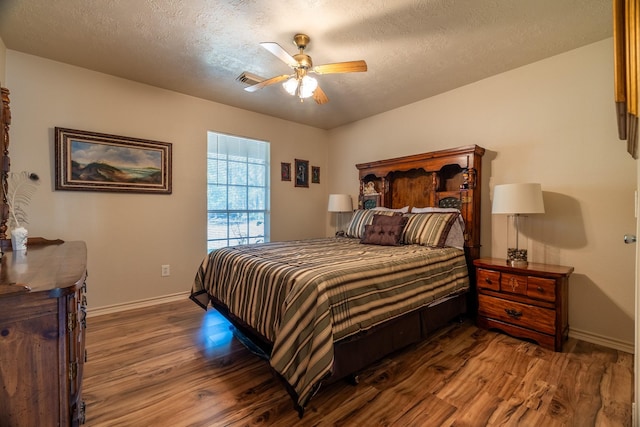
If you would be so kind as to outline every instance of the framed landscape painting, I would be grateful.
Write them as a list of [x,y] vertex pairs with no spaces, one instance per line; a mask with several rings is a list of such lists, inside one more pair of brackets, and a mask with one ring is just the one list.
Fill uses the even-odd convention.
[[155,193],[170,194],[172,190],[171,177],[171,167],[172,145],[169,143],[55,127],[55,190],[105,191],[122,192]]

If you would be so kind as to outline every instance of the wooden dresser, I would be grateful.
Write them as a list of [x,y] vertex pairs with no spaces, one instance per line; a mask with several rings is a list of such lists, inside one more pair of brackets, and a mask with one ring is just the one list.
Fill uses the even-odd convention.
[[83,368],[85,359],[86,292],[86,246],[84,242],[68,242],[55,244],[29,245],[27,251],[13,252],[7,250],[0,262],[0,426],[35,426],[39,427],[58,426],[74,426],[84,423],[84,404],[81,398]]
[[557,351],[562,351],[562,346],[568,335],[568,281],[574,267],[531,263],[524,267],[510,267],[504,259],[485,258],[473,260],[476,270],[476,283],[478,298],[478,310],[477,323],[479,327],[499,329],[513,336],[533,340],[543,347]]

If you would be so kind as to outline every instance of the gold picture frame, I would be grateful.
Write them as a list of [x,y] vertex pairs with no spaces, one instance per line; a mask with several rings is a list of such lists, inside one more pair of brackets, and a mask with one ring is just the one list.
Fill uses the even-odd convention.
[[55,190],[95,191],[149,193],[170,194],[172,190],[172,144],[163,142],[78,130],[55,127]]

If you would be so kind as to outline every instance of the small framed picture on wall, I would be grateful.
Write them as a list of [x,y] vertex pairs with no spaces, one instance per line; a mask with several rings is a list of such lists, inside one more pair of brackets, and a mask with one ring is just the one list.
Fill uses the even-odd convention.
[[319,184],[320,182],[320,167],[314,166],[312,166],[311,181],[313,183]]
[[287,163],[283,162],[281,164],[281,181],[291,181],[291,163]]
[[309,187],[309,161],[305,160],[295,159],[295,187]]

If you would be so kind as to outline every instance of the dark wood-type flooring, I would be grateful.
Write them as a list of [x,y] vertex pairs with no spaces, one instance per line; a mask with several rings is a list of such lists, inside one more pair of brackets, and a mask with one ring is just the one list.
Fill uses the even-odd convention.
[[299,419],[284,386],[272,375],[267,362],[250,353],[230,332],[229,324],[213,309],[206,313],[189,300],[88,318],[87,341],[88,356],[83,386],[88,426],[151,426],[158,427],[205,426],[483,426],[631,426],[633,355],[573,339],[565,344],[564,352],[556,353],[502,334],[478,329],[469,321],[448,325],[426,342],[411,346],[371,366],[360,374],[360,384],[354,386],[341,381],[322,388],[310,402],[303,418]]

